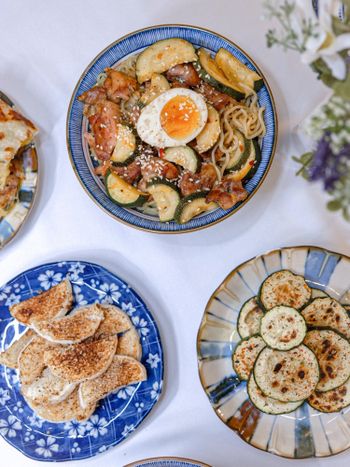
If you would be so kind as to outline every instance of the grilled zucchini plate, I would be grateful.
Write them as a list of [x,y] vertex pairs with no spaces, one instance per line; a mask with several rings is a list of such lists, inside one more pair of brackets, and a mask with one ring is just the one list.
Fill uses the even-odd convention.
[[197,339],[198,360],[200,380],[213,408],[220,419],[250,445],[274,454],[289,458],[325,457],[341,452],[349,447],[348,424],[350,420],[350,345],[349,341],[350,317],[350,258],[318,247],[299,246],[279,249],[252,259],[235,268],[215,291],[207,304]]

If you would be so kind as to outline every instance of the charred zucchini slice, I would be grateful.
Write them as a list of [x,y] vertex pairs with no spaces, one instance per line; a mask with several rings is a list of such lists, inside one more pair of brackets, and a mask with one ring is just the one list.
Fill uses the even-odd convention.
[[314,352],[319,363],[320,369],[320,379],[315,390],[322,392],[337,388],[346,382],[350,376],[350,343],[340,335],[334,331],[329,329],[322,330],[316,329],[307,333],[303,343]]
[[245,92],[241,89],[239,85],[234,84],[229,81],[224,74],[217,65],[215,61],[205,49],[201,48],[198,52],[199,60],[193,64],[195,68],[201,78],[219,91],[225,93],[229,95],[237,100],[242,100],[245,96]]
[[117,126],[117,141],[115,146],[111,157],[111,161],[117,163],[126,163],[127,159],[128,161],[134,153],[136,148],[136,139],[135,135],[130,127],[125,125],[119,124]]
[[203,129],[196,138],[196,149],[200,154],[205,152],[212,148],[218,140],[221,132],[220,119],[219,114],[215,108],[210,105],[207,105],[208,109],[208,118],[206,123]]
[[145,203],[148,198],[148,194],[142,192],[135,187],[128,183],[120,176],[112,172],[108,172],[105,178],[105,184],[107,192],[112,201],[121,206],[126,207],[136,207],[141,206]]
[[260,322],[263,315],[264,314],[257,301],[256,297],[252,297],[252,298],[245,302],[242,307],[239,314],[238,321],[238,332],[241,338],[246,338],[259,333],[260,331]]
[[151,75],[151,81],[150,86],[143,94],[140,99],[140,101],[143,105],[147,105],[153,101],[157,97],[164,92],[170,89],[170,85],[164,75],[156,73]]
[[207,203],[206,198],[208,192],[199,192],[195,193],[183,198],[178,205],[175,214],[175,221],[180,224],[184,224],[200,214],[217,208],[217,204],[213,202]]
[[254,147],[255,154],[255,158],[254,162],[251,166],[250,170],[244,178],[246,180],[250,180],[254,176],[257,171],[262,159],[261,156],[261,149],[259,143],[258,138],[254,138],[256,139],[251,140],[251,143]]
[[266,345],[261,336],[255,335],[240,341],[235,350],[232,357],[233,368],[238,376],[242,380],[248,380],[254,366],[254,363],[257,358],[259,354]]
[[322,298],[316,298],[306,307],[301,312],[306,322],[309,327],[326,328],[331,328],[343,335],[348,339],[350,339],[350,318],[347,313],[347,312],[340,303],[330,297],[326,297]]
[[136,63],[136,73],[138,81],[140,84],[151,79],[153,73],[162,73],[179,64],[193,62],[197,59],[194,47],[190,42],[179,38],[169,38],[171,39],[160,40],[145,49],[138,57]]
[[272,349],[265,347],[260,353],[254,365],[254,375],[256,383],[262,392],[268,397],[284,402],[295,402],[307,399],[315,389],[319,379],[319,366],[315,355],[306,345],[301,345],[294,349],[286,351],[281,351]]
[[157,206],[159,218],[161,222],[166,222],[170,221],[174,219],[175,212],[178,205],[180,201],[180,196],[179,191],[176,185],[163,179],[155,178],[150,181],[147,186],[147,190],[152,196]]
[[293,308],[284,306],[276,306],[265,313],[261,320],[260,334],[267,345],[271,348],[279,350],[289,350],[296,347],[301,344],[305,337],[307,330],[306,324],[304,318],[298,311]]
[[329,297],[329,295],[327,293],[320,289],[312,288],[312,299],[318,298],[322,298]]
[[164,152],[164,159],[175,164],[179,165],[185,169],[190,171],[194,173],[199,171],[201,166],[201,159],[198,155],[193,149],[188,146],[177,146],[175,147],[166,148]]
[[350,405],[350,378],[346,383],[332,390],[324,392],[315,391],[315,392],[311,394],[308,400],[309,405],[315,409],[321,412],[329,413],[338,412],[344,408]]
[[304,401],[292,402],[282,402],[271,398],[264,395],[257,385],[254,378],[254,374],[251,374],[248,381],[247,390],[249,396],[251,401],[255,406],[257,408],[264,413],[276,415],[280,414],[284,414],[292,412],[302,405]]
[[295,274],[287,270],[280,270],[270,275],[263,283],[260,290],[259,300],[266,310],[268,310],[276,306],[282,305],[289,306],[293,308],[300,309],[310,301],[311,295],[311,289],[306,283],[304,277]]
[[[227,172],[237,172],[241,170],[247,163],[248,159],[253,160],[255,159],[255,154],[252,150],[250,140],[247,140],[242,133],[235,129],[235,133],[238,139],[238,144],[236,150],[232,154],[229,161],[227,168],[226,167]],[[252,166],[250,163],[249,170],[250,170]]]

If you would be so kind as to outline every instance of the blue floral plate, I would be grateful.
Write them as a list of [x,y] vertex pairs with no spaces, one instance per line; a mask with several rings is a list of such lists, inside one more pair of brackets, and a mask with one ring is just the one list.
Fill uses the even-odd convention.
[[89,458],[118,444],[137,428],[149,413],[158,400],[162,389],[163,371],[163,353],[158,330],[153,318],[142,299],[122,280],[102,267],[88,262],[65,261],[38,266],[19,275],[0,288],[0,350],[4,349],[24,331],[24,327],[13,320],[9,312],[9,306],[24,300],[52,287],[68,276],[72,284],[75,298],[75,305],[80,306],[96,302],[103,303],[114,303],[128,314],[139,333],[142,345],[142,362],[147,369],[148,379],[144,382],[123,388],[103,400],[89,420],[84,422],[52,423],[39,418],[27,405],[20,392],[17,371],[0,365],[0,433],[4,439],[28,457],[42,461],[65,461]]
[[[263,181],[271,165],[275,150],[277,134],[277,123],[276,112],[273,97],[269,86],[262,72],[253,60],[237,45],[220,35],[202,28],[182,25],[163,25],[143,29],[125,36],[110,45],[93,60],[83,73],[74,90],[69,107],[67,119],[67,145],[73,168],[84,189],[90,196],[103,210],[116,219],[138,229],[161,233],[177,233],[188,232],[201,229],[217,223],[231,215],[251,199]],[[76,98],[96,83],[97,76],[107,67],[114,67],[121,61],[130,56],[139,53],[146,47],[159,40],[167,39],[172,37],[178,37],[188,40],[196,47],[203,47],[212,52],[216,52],[221,47],[225,48],[250,68],[257,71],[264,79],[264,85],[258,94],[260,106],[265,106],[264,116],[267,132],[262,141],[262,159],[257,171],[245,186],[249,194],[246,200],[237,204],[231,209],[227,211],[219,209],[200,215],[182,226],[174,222],[164,223],[160,222],[156,217],[141,213],[134,209],[127,209],[114,204],[107,195],[103,182],[93,172],[93,164],[88,146],[84,140],[83,135],[87,128],[87,120],[83,115],[83,106]]]
[[272,273],[281,269],[287,269],[304,276],[310,287],[317,290],[317,295],[324,291],[344,304],[350,304],[350,258],[346,256],[316,247],[300,246],[280,249],[254,258],[235,268],[215,291],[207,304],[197,339],[197,348],[200,379],[203,387],[215,412],[223,422],[249,444],[264,451],[285,457],[295,459],[330,456],[342,452],[350,447],[350,407],[345,408],[338,413],[320,413],[305,403],[294,412],[284,415],[269,415],[261,412],[251,403],[247,393],[246,383],[239,380],[232,367],[232,354],[240,338],[236,329],[237,318],[242,305],[251,297],[256,295],[262,282]]
[[151,458],[139,461],[129,464],[124,467],[210,467],[209,465],[196,461],[188,459],[175,457],[163,457],[159,458]]

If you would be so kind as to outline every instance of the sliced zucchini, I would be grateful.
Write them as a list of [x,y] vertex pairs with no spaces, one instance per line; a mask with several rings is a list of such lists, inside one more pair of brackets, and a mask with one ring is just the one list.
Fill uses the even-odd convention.
[[350,378],[346,383],[332,390],[326,392],[322,392],[316,391],[310,395],[308,399],[308,403],[315,409],[319,411],[328,413],[337,412],[350,405]]
[[249,396],[251,401],[255,406],[257,408],[264,413],[276,415],[280,414],[284,414],[292,412],[302,405],[304,402],[303,400],[296,402],[282,402],[271,398],[264,395],[257,385],[254,378],[254,374],[251,374],[248,381],[247,390]]
[[309,327],[331,328],[343,335],[348,339],[350,339],[350,318],[342,305],[336,300],[329,297],[322,298],[316,298],[306,307],[301,312],[306,322]]
[[239,334],[241,338],[246,338],[259,333],[260,331],[260,322],[263,315],[264,314],[257,301],[256,297],[252,297],[252,298],[245,302],[242,307],[239,313],[237,326]]
[[307,399],[315,389],[319,379],[319,366],[315,355],[306,345],[301,345],[293,349],[286,351],[282,351],[271,349],[266,347],[262,350],[257,359],[254,366],[254,377],[257,384],[261,391],[267,396],[283,402],[295,402]]
[[311,288],[312,292],[312,299],[319,298],[329,297],[329,295],[322,290],[321,289]]
[[215,61],[205,49],[202,48],[198,50],[198,54],[199,60],[194,63],[194,66],[201,79],[202,79],[215,88],[219,91],[229,95],[237,100],[241,100],[245,97],[245,93],[243,89],[238,85],[231,83],[222,72],[217,65]]
[[179,165],[185,169],[190,171],[194,173],[199,171],[201,166],[201,159],[195,151],[191,147],[187,146],[177,146],[175,147],[166,148],[164,152],[164,159],[175,164]]
[[261,320],[260,335],[268,346],[274,349],[281,350],[289,350],[296,347],[301,344],[305,337],[307,330],[306,323],[302,315],[298,311],[293,308],[284,306],[276,306],[265,313]]
[[[229,81],[238,85],[242,83],[252,90],[256,92],[260,90],[263,85],[263,80],[259,74],[254,71],[250,69],[238,59],[225,49],[221,48],[217,53],[215,57],[215,60],[218,66],[223,72]],[[250,94],[247,89],[246,95]]]
[[117,141],[111,157],[111,161],[117,163],[125,163],[133,154],[136,148],[136,139],[135,135],[133,131],[130,127],[121,124],[117,124],[117,131],[118,129],[117,137]]
[[164,92],[170,89],[170,85],[166,78],[161,74],[153,73],[151,78],[151,82],[150,86],[144,93],[141,97],[140,100],[142,104],[147,105],[151,102],[157,97]]
[[219,114],[215,108],[211,105],[207,105],[208,109],[208,118],[206,123],[203,129],[196,138],[196,149],[200,154],[205,152],[214,146],[218,139],[221,133],[220,118]]
[[137,207],[143,205],[149,197],[147,193],[142,192],[132,185],[128,183],[121,177],[113,172],[109,171],[105,178],[105,184],[107,193],[112,200],[117,204],[124,207]]
[[254,138],[256,139],[250,140],[252,145],[254,146],[255,154],[255,159],[253,164],[252,164],[250,169],[247,174],[244,178],[246,180],[250,180],[254,176],[257,171],[262,159],[261,154],[261,149],[259,143],[258,138]]
[[163,222],[167,222],[173,220],[177,206],[179,205],[180,199],[180,195],[177,186],[172,183],[160,178],[155,178],[150,181],[147,185],[147,190],[152,196],[156,204],[160,221]]
[[315,390],[322,392],[337,388],[346,382],[350,375],[350,344],[346,339],[336,332],[330,329],[315,329],[307,333],[304,341],[305,345],[311,349],[315,354],[320,366],[320,379]]
[[267,310],[279,305],[289,306],[293,308],[299,309],[306,305],[310,300],[311,296],[311,290],[305,281],[304,277],[295,274],[287,270],[280,270],[270,275],[263,283],[260,290],[259,298],[260,302],[264,307]]
[[232,360],[233,368],[236,373],[241,380],[248,380],[253,368],[255,360],[256,360],[259,354],[266,345],[260,335],[256,335],[248,338],[243,339],[238,343],[232,356]]
[[171,38],[155,42],[144,50],[138,57],[136,63],[136,72],[137,78],[140,84],[151,79],[153,73],[162,73],[179,64],[193,62],[197,59],[194,47],[190,42],[179,38]]
[[247,140],[241,132],[237,130],[233,130],[237,137],[238,141],[237,147],[230,157],[230,159],[226,169],[228,171],[237,171],[241,169],[246,163],[248,159],[251,155],[251,145],[250,140]]
[[217,208],[217,204],[213,202],[207,203],[206,198],[209,192],[198,192],[190,195],[186,197],[182,198],[177,208],[174,216],[175,220],[178,224],[184,224],[200,214]]

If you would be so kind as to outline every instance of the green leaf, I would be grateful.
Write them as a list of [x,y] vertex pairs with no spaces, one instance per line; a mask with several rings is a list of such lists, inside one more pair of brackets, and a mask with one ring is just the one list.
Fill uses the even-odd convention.
[[342,204],[340,200],[332,200],[327,203],[327,208],[331,211],[336,211],[342,209]]
[[333,85],[334,93],[344,99],[349,100],[350,100],[350,73],[348,72],[345,80],[343,81],[336,81]]
[[329,87],[333,87],[337,81],[333,76],[330,69],[325,62],[321,59],[318,59],[311,64],[311,68],[318,74],[318,79],[322,80],[322,81],[325,85]]

